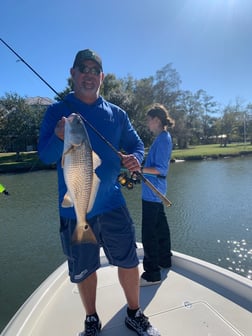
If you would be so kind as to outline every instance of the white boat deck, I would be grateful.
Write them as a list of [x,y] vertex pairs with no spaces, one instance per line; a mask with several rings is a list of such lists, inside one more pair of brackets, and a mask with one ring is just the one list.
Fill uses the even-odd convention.
[[[163,270],[164,281],[160,285],[141,287],[141,306],[153,325],[158,328],[162,336],[232,336],[237,335],[252,336],[252,281],[202,261],[174,252],[172,268],[168,271]],[[43,283],[21,308],[0,336],[75,336],[83,329],[84,312],[76,285],[69,282],[66,263],[64,263]],[[117,277],[117,268],[108,265],[105,257],[101,257],[104,266],[98,272],[98,282],[97,305],[99,315],[102,321],[102,326],[101,336],[132,336],[136,334],[125,327],[124,322],[126,311],[125,298]],[[140,256],[143,250],[139,249]]]

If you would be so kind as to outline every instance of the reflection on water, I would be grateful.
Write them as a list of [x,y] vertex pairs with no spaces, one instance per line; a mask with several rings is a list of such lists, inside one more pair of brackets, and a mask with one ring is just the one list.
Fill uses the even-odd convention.
[[[182,250],[181,252],[188,253],[211,262],[225,268],[231,269],[235,272],[251,279],[252,262],[251,248],[252,250],[252,241],[251,237],[252,227],[252,214],[251,210],[252,198],[252,186],[251,171],[252,157],[247,158],[219,160],[217,161],[206,161],[188,164],[176,165],[172,165],[171,176],[170,191],[175,196],[178,207],[184,207],[187,214],[182,223],[180,220],[180,210],[171,212],[172,227],[177,221],[182,229],[186,221],[190,224],[190,232],[187,232],[187,238],[181,245],[175,238],[176,245],[174,249]],[[176,186],[178,182],[184,194],[187,198],[182,200],[177,199]],[[183,246],[184,242],[190,240],[192,241],[185,247]],[[190,174],[185,174],[186,168]]]
[[[210,262],[252,279],[252,213],[251,209],[252,199],[252,184],[251,173],[252,157],[211,161],[176,163],[171,165],[169,176],[169,188],[168,197],[173,203],[172,207],[166,209],[171,231],[172,249]],[[53,270],[64,261],[59,238],[58,229],[59,225],[57,203],[57,179],[55,171],[42,171],[23,174],[0,175],[0,181],[10,193],[10,197],[0,194],[0,263],[1,267],[0,286],[0,331],[22,303]],[[136,225],[137,240],[141,241],[141,186],[135,185],[133,191],[124,189],[124,194],[127,200],[130,211]]]
[[248,242],[244,239],[240,240],[242,241],[230,241],[228,240],[224,242],[219,241],[221,240],[216,241],[220,244],[222,243],[225,247],[224,248],[229,252],[226,254],[230,255],[225,258],[225,256],[224,255],[225,260],[222,260],[222,258],[218,258],[218,262],[219,264],[224,263],[228,269],[237,273],[245,276],[250,279],[252,279],[252,269],[251,264],[249,265],[250,262],[252,258],[252,249],[247,246],[249,246],[249,242]]

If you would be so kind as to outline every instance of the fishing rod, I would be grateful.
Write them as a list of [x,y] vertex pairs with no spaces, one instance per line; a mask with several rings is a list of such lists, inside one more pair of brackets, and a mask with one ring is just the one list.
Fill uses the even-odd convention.
[[[12,48],[1,38],[0,37],[0,41],[12,52],[19,58],[19,60],[23,62],[32,72],[50,88],[60,99],[61,100],[63,100],[63,97],[36,71]],[[137,171],[133,173],[138,177],[162,200],[167,207],[171,206],[173,204],[166,197],[166,196],[161,193],[142,173]],[[82,116],[81,117],[86,124],[111,148],[112,152],[113,150],[122,160],[122,155],[99,131]]]
[[[171,201],[168,200],[170,199],[167,199],[165,195],[164,195],[139,171],[135,171],[134,174],[142,180],[153,192],[157,194],[159,198],[163,201],[166,206],[168,207],[172,205]],[[83,120],[83,121],[87,123],[88,125],[111,149],[112,151],[118,155],[120,159],[122,159],[122,155],[101,133],[82,116],[80,116]]]

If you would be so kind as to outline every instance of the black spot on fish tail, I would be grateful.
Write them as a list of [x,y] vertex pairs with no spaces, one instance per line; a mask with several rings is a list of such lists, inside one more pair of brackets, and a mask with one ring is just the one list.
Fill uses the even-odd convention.
[[72,244],[78,244],[89,243],[93,243],[97,244],[97,241],[95,236],[91,228],[88,224],[87,224],[83,226],[79,226],[77,225],[72,236]]

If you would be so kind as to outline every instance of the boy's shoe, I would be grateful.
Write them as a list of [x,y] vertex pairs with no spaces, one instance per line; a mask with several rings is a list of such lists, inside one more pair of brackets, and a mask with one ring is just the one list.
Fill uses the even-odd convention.
[[142,277],[140,277],[140,287],[142,287],[154,285],[160,284],[162,282],[161,280],[155,281],[148,281]]
[[137,313],[136,311],[135,317],[131,317],[127,316],[125,319],[125,323],[128,328],[134,331],[140,336],[161,336],[161,335],[157,329],[152,326],[148,320],[148,317],[145,316],[141,310],[142,309],[138,309]]
[[162,282],[160,274],[160,271],[156,272],[151,274],[147,272],[143,272],[140,278],[140,283],[139,283],[141,287],[154,285],[159,284]]
[[101,323],[98,317],[98,320],[95,316],[91,315],[92,316],[88,316],[85,321],[85,329],[83,332],[79,333],[79,336],[95,336],[99,335],[101,328]]

